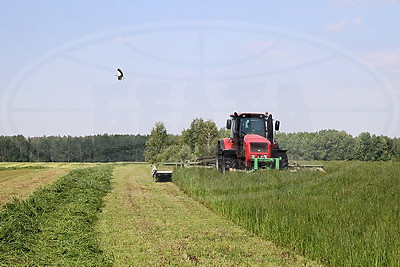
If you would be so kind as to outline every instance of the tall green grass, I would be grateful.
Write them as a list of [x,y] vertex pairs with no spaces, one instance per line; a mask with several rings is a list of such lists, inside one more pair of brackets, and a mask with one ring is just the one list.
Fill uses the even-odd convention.
[[278,244],[301,253],[309,258],[333,266],[400,266],[400,163],[334,162],[327,162],[326,173],[305,170],[295,173],[287,171],[265,171],[250,173],[228,173],[224,175],[214,170],[197,168],[185,169],[175,169],[174,180],[182,189],[219,213],[224,215],[251,231]]
[[111,264],[110,260],[104,256],[97,243],[94,227],[98,213],[101,209],[103,204],[103,198],[111,188],[110,183],[112,172],[112,166],[98,167],[74,170],[67,175],[62,177],[53,184],[38,190],[31,197],[24,201],[15,200],[5,206],[0,214],[0,265],[13,266],[45,266],[49,265],[66,266],[106,266]]

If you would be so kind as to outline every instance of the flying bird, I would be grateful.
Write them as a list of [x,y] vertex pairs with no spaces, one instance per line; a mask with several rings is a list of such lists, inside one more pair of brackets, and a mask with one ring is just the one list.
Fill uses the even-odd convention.
[[120,71],[122,70],[118,68],[117,70],[117,74],[116,75],[118,79],[119,80],[120,80],[124,79],[124,75],[122,71]]

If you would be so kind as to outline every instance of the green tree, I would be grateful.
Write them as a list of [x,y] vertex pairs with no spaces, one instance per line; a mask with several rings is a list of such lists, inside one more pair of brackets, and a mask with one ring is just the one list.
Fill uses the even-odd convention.
[[356,138],[355,153],[355,158],[362,161],[368,161],[373,159],[372,150],[372,138],[369,132],[363,132]]
[[352,157],[352,151],[354,144],[353,137],[344,131],[330,130],[320,130],[316,135],[314,139],[315,147],[314,155],[314,159],[321,160],[343,160],[348,159]]
[[391,150],[392,160],[396,161],[400,161],[400,138],[395,138],[390,140],[392,141]]
[[382,136],[377,136],[373,135],[372,138],[372,150],[371,152],[372,156],[372,160],[377,161],[385,161],[389,159],[389,153],[388,149],[389,147],[387,143],[385,138]]
[[214,155],[218,138],[219,138],[219,132],[215,123],[215,122],[214,122],[210,120],[203,122],[200,129],[199,128],[197,139],[195,145],[195,153],[198,157]]
[[5,136],[0,136],[0,160],[3,161],[10,161],[11,147],[11,141],[9,137]]
[[189,128],[183,131],[182,132],[182,142],[190,147],[191,151],[195,156],[199,157],[211,155],[215,154],[215,149],[217,141],[220,138],[221,134],[227,134],[224,132],[220,132],[217,127],[215,123],[211,120],[206,121],[201,118],[195,118],[192,122]]
[[230,135],[230,130],[229,130],[224,127],[223,127],[219,129],[219,139],[226,138],[228,138]]
[[145,157],[146,161],[148,161],[152,163],[158,162],[159,161],[158,156],[162,154],[167,145],[168,134],[165,126],[163,122],[157,122],[153,128],[152,129],[151,133],[147,142],[146,141]]
[[183,162],[190,159],[194,158],[194,156],[189,146],[185,144],[173,144],[164,149],[164,151],[158,157],[159,161],[174,162]]
[[191,149],[193,151],[195,150],[197,142],[205,122],[202,118],[195,118],[191,123],[190,127],[187,129],[182,131],[182,138],[184,143],[188,145]]

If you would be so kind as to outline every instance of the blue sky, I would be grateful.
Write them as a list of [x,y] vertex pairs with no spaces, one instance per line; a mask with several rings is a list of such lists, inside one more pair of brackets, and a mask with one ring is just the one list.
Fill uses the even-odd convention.
[[[286,132],[315,131],[326,129],[344,130],[354,135],[366,131],[400,138],[400,6],[400,1],[392,0],[270,1],[39,1],[1,1],[0,9],[0,135],[22,134],[26,136],[113,134],[148,134],[156,121],[163,121],[170,133],[179,134],[195,118],[213,119],[221,128],[231,112],[270,112],[281,121],[281,130]],[[119,82],[114,75],[116,68],[122,68],[127,78]]]

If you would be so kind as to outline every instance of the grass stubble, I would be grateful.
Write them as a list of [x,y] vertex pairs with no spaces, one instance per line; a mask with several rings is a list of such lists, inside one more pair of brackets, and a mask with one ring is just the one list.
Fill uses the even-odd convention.
[[67,169],[54,168],[46,167],[42,165],[37,166],[29,167],[20,166],[6,167],[0,168],[0,209],[5,204],[12,201],[14,197],[21,200],[26,198],[32,193],[42,186],[49,184],[67,172]]
[[99,239],[101,247],[109,258],[112,258],[115,266],[163,266],[167,265],[182,266],[297,266],[314,264],[294,254],[254,235],[226,219],[221,217],[185,194],[174,183],[155,183],[150,174],[150,165],[132,165],[115,168],[113,176],[113,191],[105,197],[105,206],[98,222]]

